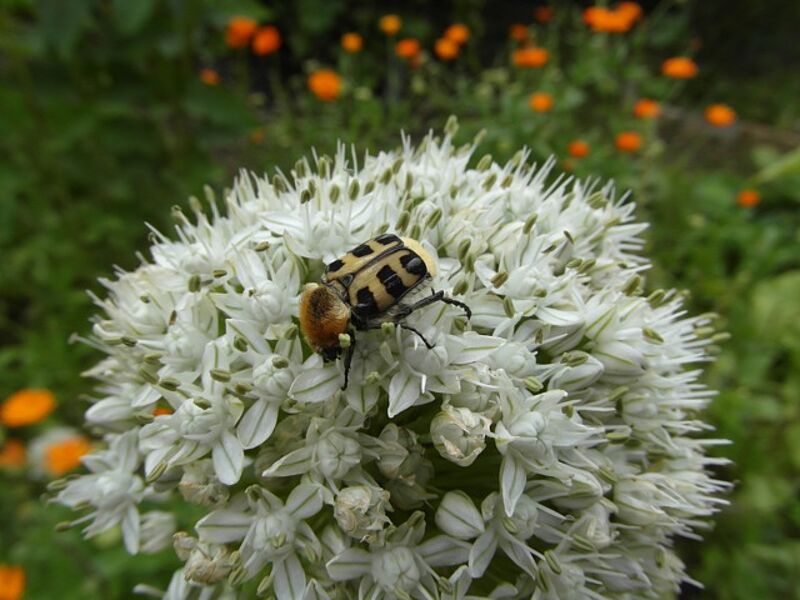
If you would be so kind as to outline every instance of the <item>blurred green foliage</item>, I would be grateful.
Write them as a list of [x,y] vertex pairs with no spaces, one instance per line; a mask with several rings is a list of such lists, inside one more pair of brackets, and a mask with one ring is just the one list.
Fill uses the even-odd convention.
[[[531,4],[461,0],[437,4],[414,0],[398,8],[404,21],[401,36],[418,36],[426,49],[453,20],[467,23],[473,35],[454,64],[439,62],[429,49],[416,70],[393,54],[393,45],[375,26],[382,10],[369,2],[330,0],[212,2],[208,0],[8,0],[0,6],[0,226],[0,396],[25,387],[48,387],[61,402],[57,416],[38,426],[0,434],[29,441],[55,422],[80,427],[90,385],[79,374],[99,358],[88,346],[67,343],[74,332],[86,334],[93,309],[84,290],[101,291],[96,279],[110,273],[113,264],[132,269],[148,238],[144,220],[167,232],[171,205],[202,193],[204,183],[222,189],[240,169],[286,168],[311,148],[333,152],[337,138],[373,150],[396,145],[400,129],[416,137],[456,113],[462,124],[463,141],[487,129],[475,158],[489,152],[502,161],[526,144],[537,162],[554,155],[577,175],[613,178],[640,204],[640,217],[651,222],[648,252],[656,263],[647,285],[690,289],[692,310],[718,312],[721,328],[733,334],[706,375],[709,386],[722,390],[710,413],[719,437],[735,442],[716,451],[734,461],[719,476],[737,482],[731,501],[704,543],[688,542],[684,550],[692,574],[717,598],[800,598],[800,258],[800,160],[796,79],[779,59],[792,27],[748,3],[661,2],[648,7],[646,18],[625,35],[596,34],[584,27],[578,6],[558,3],[552,23],[534,24]],[[24,564],[29,573],[28,598],[124,598],[138,581],[164,583],[176,562],[171,552],[130,559],[112,533],[87,543],[76,532],[54,535],[53,526],[70,515],[39,502],[44,483],[30,480],[24,472],[0,472],[0,562]],[[225,47],[224,27],[234,14],[278,25],[284,44],[276,55],[260,57]],[[528,24],[532,41],[550,51],[550,62],[542,69],[516,70],[508,59],[515,44],[505,38],[511,22]],[[752,13],[754,33],[747,43],[765,56],[754,68],[728,68],[735,60],[725,23]],[[657,75],[663,58],[690,52],[699,34],[701,76],[685,84]],[[338,101],[323,104],[307,90],[306,75],[321,66],[335,69],[345,82]],[[699,116],[705,104],[719,100],[735,107],[741,122],[724,130],[713,129]],[[665,109],[660,121],[639,121],[630,112],[641,96],[661,101]],[[624,129],[640,132],[645,146],[636,156],[615,151],[613,137]],[[343,31],[359,31],[366,42],[361,54],[346,55],[337,43]],[[548,92],[555,100],[551,113],[533,113],[526,102],[531,92]],[[764,201],[750,211],[736,205],[736,193],[744,187],[757,187]],[[568,158],[565,147],[574,139],[586,140],[593,150],[585,159]],[[206,86],[198,77],[202,68],[215,68],[222,83]]]

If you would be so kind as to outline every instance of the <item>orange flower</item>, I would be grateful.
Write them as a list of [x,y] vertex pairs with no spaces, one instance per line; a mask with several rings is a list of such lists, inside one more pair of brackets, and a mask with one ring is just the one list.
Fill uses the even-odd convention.
[[740,207],[747,208],[753,208],[761,202],[761,195],[757,190],[751,189],[742,189],[737,196],[737,202]]
[[254,35],[252,42],[252,50],[254,54],[261,56],[269,55],[274,53],[280,48],[282,41],[280,33],[278,29],[271,25],[267,25],[258,29]]
[[534,11],[534,16],[537,21],[541,23],[545,23],[549,22],[553,19],[554,15],[554,9],[550,6],[538,6]]
[[661,109],[659,103],[651,99],[640,99],[634,104],[633,111],[634,116],[640,119],[650,119],[658,117],[660,115]]
[[689,79],[695,77],[698,71],[698,67],[692,59],[685,57],[674,57],[666,60],[662,63],[662,73],[664,76],[676,79]]
[[641,14],[641,8],[637,14],[632,8],[620,8],[610,9],[599,6],[591,6],[584,10],[583,16],[584,22],[596,32],[615,33],[624,33],[631,29]]
[[449,26],[445,31],[443,37],[460,46],[467,42],[470,36],[470,31],[468,27],[460,22]]
[[449,61],[455,59],[459,53],[459,46],[451,40],[447,38],[441,38],[436,40],[434,47],[434,51],[439,58],[444,61]]
[[225,35],[227,46],[237,49],[247,47],[258,26],[256,21],[248,17],[236,16],[230,19],[227,26]]
[[327,102],[336,100],[339,96],[341,91],[342,81],[338,74],[331,70],[327,69],[321,69],[310,74],[307,81],[309,89],[321,100]]
[[547,112],[551,110],[553,106],[553,99],[550,94],[541,92],[531,94],[528,103],[531,109],[536,112]]
[[418,40],[413,38],[406,38],[397,42],[395,48],[395,52],[398,57],[406,59],[414,59],[420,52],[420,44]]
[[349,32],[342,35],[341,42],[342,48],[349,53],[357,53],[361,51],[363,47],[363,39],[360,34],[353,32]]
[[0,450],[0,469],[15,469],[24,466],[26,459],[26,452],[25,447],[22,442],[16,439],[8,439]]
[[379,20],[379,28],[386,36],[393,36],[397,34],[402,26],[402,22],[398,15],[391,14],[382,16]]
[[45,452],[45,469],[51,476],[58,477],[74,469],[80,465],[80,458],[90,451],[90,443],[88,439],[82,436],[75,436],[52,444],[46,447]]
[[24,389],[13,394],[7,398],[0,408],[0,422],[8,427],[17,427],[36,423],[41,421],[55,409],[55,396],[47,389]]
[[203,68],[200,72],[200,79],[203,84],[210,86],[217,86],[220,82],[220,77],[217,71],[211,68]]
[[524,24],[517,23],[510,25],[509,32],[509,38],[516,41],[523,42],[528,38],[528,28]]
[[642,145],[642,138],[637,132],[631,131],[620,132],[616,137],[615,144],[620,151],[628,153],[634,153],[640,150]]
[[734,123],[737,117],[735,111],[725,104],[712,104],[705,109],[705,118],[708,123],[717,127],[727,127]]
[[638,3],[630,1],[631,2],[620,2],[615,8],[616,12],[623,14],[633,22],[641,20],[643,12],[641,7]]
[[25,588],[26,579],[24,570],[21,566],[0,564],[0,600],[18,600],[22,598]]
[[[153,416],[157,416],[168,415],[175,413],[171,408],[161,406],[157,406],[153,412]],[[255,129],[250,133],[251,141],[253,136],[256,132],[260,132],[263,139],[263,132],[259,129]]]
[[582,158],[586,156],[590,153],[590,145],[586,142],[582,140],[573,140],[568,146],[568,151],[570,155],[576,158]]
[[528,47],[515,50],[512,54],[512,60],[515,66],[523,68],[538,68],[543,66],[549,61],[549,54],[546,49],[538,47]]

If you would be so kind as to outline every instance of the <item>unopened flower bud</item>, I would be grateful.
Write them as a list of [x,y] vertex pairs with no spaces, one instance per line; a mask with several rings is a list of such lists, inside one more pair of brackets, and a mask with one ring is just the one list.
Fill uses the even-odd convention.
[[338,524],[347,535],[360,540],[368,538],[384,528],[389,521],[385,514],[385,510],[389,505],[389,493],[381,488],[365,485],[343,488],[336,497],[334,508],[334,516]]
[[471,465],[485,448],[485,438],[490,430],[491,421],[487,417],[473,412],[467,408],[458,408],[450,406],[446,406],[432,419],[430,431],[434,446],[442,457],[460,466],[465,467]]

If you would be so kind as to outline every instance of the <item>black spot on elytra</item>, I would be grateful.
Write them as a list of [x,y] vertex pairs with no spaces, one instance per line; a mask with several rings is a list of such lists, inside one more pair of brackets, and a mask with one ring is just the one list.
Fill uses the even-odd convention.
[[406,293],[408,289],[392,268],[385,264],[376,275],[388,293],[392,295],[395,299],[399,298]]
[[399,242],[401,241],[399,237],[393,234],[385,233],[375,238],[375,241],[383,245],[388,245]]
[[332,273],[337,271],[341,269],[344,265],[343,260],[337,259],[327,265],[327,272]]
[[365,287],[358,290],[356,297],[357,301],[357,306],[353,309],[360,315],[358,316],[367,317],[377,315],[379,311],[374,295],[369,288]]
[[362,244],[351,250],[351,254],[357,257],[363,257],[373,253],[372,248],[366,244]]
[[401,264],[406,271],[414,275],[421,277],[425,276],[427,273],[427,269],[425,263],[418,255],[411,253],[402,256],[400,259]]

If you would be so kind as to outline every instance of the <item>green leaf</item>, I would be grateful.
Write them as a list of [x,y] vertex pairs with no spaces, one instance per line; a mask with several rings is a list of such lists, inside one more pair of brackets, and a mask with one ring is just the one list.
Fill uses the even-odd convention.
[[114,22],[118,31],[124,35],[131,35],[137,33],[145,23],[153,11],[155,4],[154,0],[112,0]]

